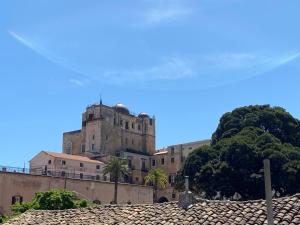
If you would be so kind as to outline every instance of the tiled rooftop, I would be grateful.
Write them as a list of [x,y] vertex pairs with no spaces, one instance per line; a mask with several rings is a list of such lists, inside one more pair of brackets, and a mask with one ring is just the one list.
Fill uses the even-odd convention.
[[68,154],[56,152],[45,151],[43,151],[47,154],[53,157],[63,159],[75,160],[76,161],[86,162],[98,164],[102,164],[104,163],[96,160],[93,160],[87,157],[83,156]]
[[[179,208],[177,202],[172,202],[160,204],[140,205],[108,205],[69,210],[57,211],[28,211],[16,218],[5,224],[17,225],[56,224],[117,224],[123,225],[128,224],[156,224],[173,225],[177,224],[214,225],[220,225],[267,224],[265,200],[238,202],[200,200],[187,210]],[[300,225],[300,194],[294,196],[281,198],[273,200],[274,214],[274,224],[291,225]]]

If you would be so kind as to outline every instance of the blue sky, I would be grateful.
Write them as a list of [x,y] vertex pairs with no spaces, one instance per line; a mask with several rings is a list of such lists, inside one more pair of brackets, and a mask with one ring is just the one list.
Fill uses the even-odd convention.
[[300,118],[299,98],[300,68],[300,58],[299,1],[222,0],[159,0],[115,1],[52,0],[28,1],[1,0],[0,5],[0,126],[1,153],[0,165],[22,166],[41,150],[61,151],[62,132],[81,128],[81,114],[87,105],[99,101],[100,92],[105,104],[112,105],[121,102],[127,105],[131,111],[137,113],[144,111],[156,116],[157,136],[157,148],[169,145],[209,138],[215,129],[222,114],[237,107],[252,104],[268,104],[282,106],[294,116]]

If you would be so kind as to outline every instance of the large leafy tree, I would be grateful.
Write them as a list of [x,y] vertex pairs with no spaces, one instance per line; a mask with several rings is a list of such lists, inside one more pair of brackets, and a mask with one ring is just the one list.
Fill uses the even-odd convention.
[[157,201],[157,193],[158,189],[162,189],[166,188],[167,182],[167,178],[164,172],[164,171],[159,168],[157,168],[149,171],[149,172],[145,178],[145,184],[153,184],[154,194],[154,200]]
[[265,105],[261,106],[252,106],[239,108],[231,112],[223,115],[216,131],[212,137],[212,146],[204,146],[192,152],[188,157],[183,167],[178,173],[176,179],[176,185],[177,189],[181,189],[183,185],[183,176],[187,174],[190,178],[191,189],[197,193],[205,192],[207,198],[212,198],[220,191],[222,197],[232,197],[235,193],[239,193],[243,199],[256,199],[264,197],[263,163],[263,159],[269,158],[271,162],[272,187],[280,196],[289,195],[300,191],[300,155],[299,140],[300,123],[282,108]]
[[128,174],[128,168],[127,161],[121,158],[114,156],[112,156],[105,166],[104,169],[103,173],[106,174],[110,174],[111,179],[114,181],[114,194],[113,203],[116,204],[117,204],[117,200],[118,184],[120,178],[123,177]]

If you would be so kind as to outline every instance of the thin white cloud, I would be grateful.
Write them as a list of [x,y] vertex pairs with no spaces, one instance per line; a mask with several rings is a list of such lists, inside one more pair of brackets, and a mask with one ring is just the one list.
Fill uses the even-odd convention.
[[[73,66],[64,58],[57,55],[46,49],[40,45],[36,42],[30,40],[23,35],[17,33],[13,31],[8,31],[8,34],[16,40],[23,45],[27,47],[44,58],[50,61],[55,64],[67,69],[79,75],[86,77],[88,77],[88,75],[84,74],[84,73]],[[74,85],[79,86],[84,86],[85,83],[88,83],[86,82],[81,82],[70,79],[69,81]]]
[[[229,83],[266,73],[277,68],[287,64],[300,57],[300,52],[284,53],[276,54],[272,53],[250,52],[232,52],[213,54],[209,54],[194,56],[189,58],[180,56],[163,58],[158,64],[143,68],[119,69],[102,68],[98,69],[89,68],[83,69],[85,65],[79,65],[76,68],[64,58],[58,56],[36,42],[30,40],[24,36],[12,31],[8,31],[9,35],[22,44],[48,60],[73,72],[78,76],[67,79],[73,87],[83,87],[95,82],[105,82],[115,84],[142,83],[148,81],[155,81],[162,82],[188,80],[195,82],[200,82],[203,86],[218,83]],[[87,73],[82,71],[89,71]]]
[[158,24],[164,22],[168,22],[176,20],[183,17],[187,15],[191,12],[191,10],[182,8],[171,8],[167,9],[153,9],[145,13],[145,16],[144,14],[147,23],[152,24]]
[[265,73],[272,70],[284,65],[300,57],[300,52],[292,53],[279,54],[261,53],[224,53],[212,55],[209,55],[203,58],[201,64],[206,64],[209,68],[209,64],[222,72],[231,71],[248,72],[251,76],[258,74]]
[[73,78],[72,78],[70,79],[69,80],[69,81],[73,86],[78,87],[83,87],[85,86],[90,82],[82,80]]
[[192,62],[188,60],[183,59],[176,57],[167,58],[163,59],[161,64],[146,68],[142,69],[117,70],[110,70],[103,72],[103,76],[108,80],[115,83],[134,82],[140,82],[158,80],[173,80],[188,79],[193,78],[195,74],[193,68]]
[[138,22],[141,25],[159,25],[159,24],[171,22],[180,20],[191,14],[192,14],[193,10],[184,4],[185,2],[181,0],[156,0],[154,1],[146,1],[147,9],[142,12],[142,20]]

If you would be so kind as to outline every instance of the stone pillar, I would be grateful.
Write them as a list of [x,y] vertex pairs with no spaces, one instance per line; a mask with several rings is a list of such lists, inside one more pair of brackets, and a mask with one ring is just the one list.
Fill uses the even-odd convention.
[[273,215],[272,198],[271,180],[270,169],[270,163],[269,159],[266,159],[263,161],[264,165],[264,173],[265,189],[265,193],[267,209],[267,217],[268,225],[273,225]]
[[189,177],[187,176],[185,176],[185,192],[188,193],[189,189]]
[[193,194],[189,190],[189,183],[188,176],[185,176],[185,190],[184,192],[180,194],[179,199],[179,203],[178,201],[179,207],[180,207],[184,209],[188,209],[193,204],[197,201]]

